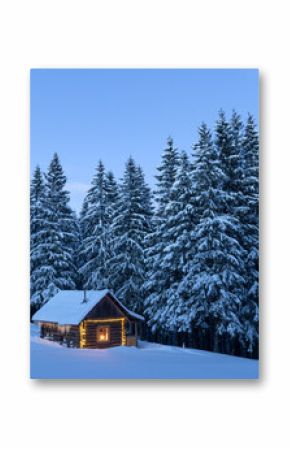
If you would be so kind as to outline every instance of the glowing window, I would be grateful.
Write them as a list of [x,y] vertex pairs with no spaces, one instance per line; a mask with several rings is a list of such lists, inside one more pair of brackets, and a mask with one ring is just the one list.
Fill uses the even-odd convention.
[[98,326],[97,329],[97,342],[103,343],[108,342],[110,337],[109,326]]

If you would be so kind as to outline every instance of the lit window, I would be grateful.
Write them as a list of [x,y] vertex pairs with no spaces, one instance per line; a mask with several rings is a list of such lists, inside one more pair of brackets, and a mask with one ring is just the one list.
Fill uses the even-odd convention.
[[104,343],[109,341],[109,326],[98,326],[97,331],[97,341],[101,343]]

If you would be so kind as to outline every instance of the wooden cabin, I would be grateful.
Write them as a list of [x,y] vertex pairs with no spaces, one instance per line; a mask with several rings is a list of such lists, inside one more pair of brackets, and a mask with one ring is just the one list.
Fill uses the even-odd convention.
[[86,348],[106,348],[116,346],[137,346],[138,338],[140,327],[145,318],[129,310],[108,290],[92,290],[84,291],[80,290],[66,291],[59,292],[36,312],[32,317],[32,321],[40,325],[40,334],[41,338],[52,340],[69,347]]

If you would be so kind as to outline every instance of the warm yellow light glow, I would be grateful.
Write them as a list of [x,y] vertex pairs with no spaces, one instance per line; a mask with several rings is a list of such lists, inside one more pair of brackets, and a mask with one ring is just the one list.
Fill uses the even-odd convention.
[[[82,322],[79,326],[80,344],[80,348],[84,348],[86,345],[86,323],[104,323],[117,322],[121,322],[121,344],[122,346],[126,346],[126,342],[125,323],[126,318],[124,317],[120,317],[122,318],[117,318],[95,319],[89,319]],[[102,333],[98,335],[97,340],[100,341],[104,342],[105,341],[109,341],[109,334],[102,334]]]
[[122,346],[125,346],[126,345],[126,341],[125,326],[125,319],[122,319],[122,341],[121,339],[122,343]]
[[106,319],[90,319],[83,321],[86,323],[95,323],[112,322],[121,321],[125,321],[125,318],[108,318]]
[[110,338],[110,331],[109,326],[97,326],[97,341],[100,342],[109,342]]
[[80,337],[80,348],[84,348],[86,344],[86,331],[84,322],[82,322],[79,327]]

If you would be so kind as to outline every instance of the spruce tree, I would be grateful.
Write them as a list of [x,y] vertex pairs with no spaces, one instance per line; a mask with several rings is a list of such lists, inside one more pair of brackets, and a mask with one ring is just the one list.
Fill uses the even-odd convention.
[[176,179],[176,175],[179,163],[179,155],[178,151],[174,146],[173,138],[169,137],[167,141],[167,146],[163,152],[162,157],[162,161],[160,165],[157,169],[159,173],[155,176],[157,181],[155,195],[155,200],[158,206],[157,210],[157,214],[161,217],[170,199],[171,189]]
[[83,238],[82,245],[82,249],[80,253],[80,259],[82,262],[80,272],[83,277],[84,287],[90,289],[101,289],[107,287],[107,275],[106,271],[107,251],[107,232],[106,234],[107,218],[106,191],[106,178],[105,169],[101,160],[97,167],[95,176],[92,181],[92,185],[85,200],[82,211],[81,223]]
[[191,285],[188,285],[187,278],[190,271],[194,256],[194,245],[195,219],[194,196],[193,185],[191,171],[191,165],[186,152],[182,152],[180,158],[180,165],[176,175],[176,180],[171,189],[170,201],[166,208],[166,222],[162,225],[161,229],[164,239],[167,243],[164,249],[161,268],[167,276],[166,303],[162,312],[161,319],[162,325],[169,330],[178,332],[187,330],[187,320],[184,314],[187,302],[191,294]]
[[228,179],[223,170],[223,161],[217,147],[213,144],[211,134],[204,123],[199,130],[199,142],[195,149],[196,153],[196,160],[193,174],[196,193],[196,199],[201,212],[198,223],[195,229],[195,253],[191,271],[188,276],[188,280],[191,284],[191,299],[188,303],[188,318],[191,323],[202,330],[208,330],[211,349],[218,350],[220,346],[220,338],[225,335],[229,338],[240,337],[241,327],[239,312],[243,295],[244,275],[244,251],[238,240],[234,237],[237,233],[239,222],[233,215],[226,213],[227,192],[222,189],[227,184]]
[[[33,273],[38,267],[39,260],[37,254],[38,246],[41,244],[40,233],[44,224],[43,219],[43,211],[45,195],[45,186],[43,176],[39,166],[37,166],[34,173],[31,183],[30,190],[30,274],[31,278],[30,287],[30,297],[33,304],[37,299],[32,297],[36,291],[36,288],[33,279]],[[38,298],[38,302],[40,303],[40,298]]]
[[223,183],[222,188],[227,194],[225,205],[225,212],[229,211],[231,204],[230,200],[231,184],[233,178],[232,174],[237,164],[236,154],[233,154],[233,137],[231,128],[229,123],[226,118],[225,114],[222,109],[219,113],[218,118],[216,122],[215,133],[215,144],[218,156],[220,160],[220,165],[223,172],[223,177],[220,181]]
[[76,263],[77,269],[79,288],[83,290],[85,282],[84,279],[84,275],[81,271],[81,269],[84,265],[86,261],[86,257],[84,243],[89,234],[89,224],[87,218],[89,205],[88,200],[88,193],[86,193],[79,215],[79,219],[78,219],[80,235],[79,244],[77,251]]
[[140,191],[140,195],[144,216],[145,219],[144,222],[146,234],[152,232],[152,220],[154,211],[153,206],[153,198],[151,190],[145,180],[145,176],[141,166],[137,166],[136,171],[137,179],[137,183],[139,187]]
[[89,224],[87,223],[87,219],[89,206],[88,197],[88,193],[87,193],[83,201],[79,216],[79,223],[81,235],[83,237],[87,236]]
[[145,313],[147,317],[149,326],[153,333],[162,328],[162,321],[165,322],[164,311],[167,303],[169,290],[171,281],[171,276],[169,272],[164,271],[163,266],[164,258],[169,244],[168,235],[166,231],[167,224],[167,209],[172,199],[172,189],[175,182],[180,161],[178,150],[174,146],[172,138],[169,138],[165,149],[162,155],[162,161],[158,169],[156,192],[154,192],[154,198],[157,205],[155,214],[152,221],[152,232],[147,236],[146,255],[147,279],[145,283],[146,298],[145,305]]
[[114,258],[114,246],[115,242],[114,237],[114,221],[117,214],[117,210],[119,202],[119,186],[115,178],[113,173],[110,171],[106,173],[105,186],[106,210],[106,224],[104,232],[105,232],[106,250],[105,272],[106,282],[106,287],[114,290],[114,281],[115,273],[110,261]]
[[106,173],[105,181],[105,185],[106,205],[107,209],[106,214],[108,222],[109,228],[112,224],[112,222],[114,218],[116,209],[116,205],[118,204],[119,196],[119,189],[118,184],[111,170]]
[[243,141],[244,168],[243,191],[246,207],[242,219],[242,223],[244,230],[244,244],[246,252],[246,298],[241,312],[244,326],[244,336],[247,347],[247,351],[252,354],[257,346],[258,339],[259,301],[259,141],[258,134],[253,116],[249,115],[246,123]]
[[110,261],[110,286],[116,293],[126,306],[134,311],[143,312],[143,286],[145,278],[145,261],[144,257],[145,241],[146,234],[148,233],[148,211],[144,201],[145,197],[148,198],[148,188],[145,183],[143,174],[137,166],[134,160],[130,157],[126,165],[125,172],[120,187],[120,194],[112,227],[113,239],[113,255]]
[[75,223],[75,218],[72,211],[69,206],[69,194],[64,188],[66,183],[66,179],[57,154],[54,154],[46,176],[46,194],[42,206],[42,213],[37,247],[33,248],[31,257],[38,266],[32,273],[31,280],[34,287],[34,293],[32,297],[32,301],[40,303],[47,301],[51,297],[60,289],[71,289],[75,288],[75,284],[76,270],[74,262],[74,245],[78,238]]

